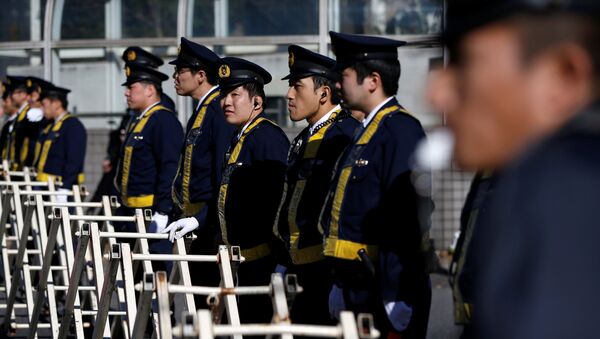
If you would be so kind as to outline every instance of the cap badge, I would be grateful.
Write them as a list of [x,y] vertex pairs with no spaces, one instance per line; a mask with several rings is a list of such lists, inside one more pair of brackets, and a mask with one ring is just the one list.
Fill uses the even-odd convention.
[[27,79],[26,82],[26,87],[31,88],[32,86],[32,81],[29,79]]
[[220,66],[218,72],[220,78],[226,78],[230,76],[231,71],[229,66],[225,64],[224,64]]
[[135,51],[132,50],[127,53],[127,57],[128,61],[132,61],[136,60],[136,58],[137,56]]
[[128,78],[131,74],[131,69],[127,66],[125,69],[125,73]]
[[293,52],[290,52],[289,55],[288,63],[289,67],[292,67],[294,65],[295,61],[295,56]]

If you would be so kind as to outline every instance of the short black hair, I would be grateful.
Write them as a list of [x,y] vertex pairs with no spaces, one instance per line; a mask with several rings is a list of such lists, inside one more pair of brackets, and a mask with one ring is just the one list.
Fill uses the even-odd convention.
[[154,87],[157,93],[157,95],[159,98],[162,94],[163,93],[162,86],[154,82],[141,80],[143,81],[138,81],[141,83],[146,86],[150,85]]
[[336,105],[340,103],[341,99],[339,91],[337,90],[336,83],[335,81],[323,76],[313,75],[312,78],[314,86],[315,91],[320,88],[324,86],[326,86],[330,88],[331,89],[330,94],[331,92],[331,103],[335,104]]
[[207,81],[209,84],[214,86],[218,84],[218,78],[216,70],[212,70],[211,68],[205,66],[201,63],[200,62],[200,66],[196,66],[190,67],[192,74],[196,74],[201,70],[205,72],[207,79]]
[[260,84],[256,82],[249,82],[242,85],[242,88],[246,89],[248,92],[250,97],[258,96],[262,98],[262,102],[263,102],[262,106],[263,110],[266,106],[266,96],[264,90],[264,85]]
[[46,98],[53,101],[56,100],[60,101],[63,108],[63,109],[67,110],[68,108],[68,100],[66,96],[67,95],[48,95],[43,98]]
[[372,60],[367,60],[356,62],[352,67],[357,73],[357,79],[359,84],[362,84],[365,78],[374,72],[378,73],[382,81],[382,86],[386,96],[391,96],[396,95],[398,88],[398,83],[401,72],[400,62],[397,60],[387,60],[376,59]]

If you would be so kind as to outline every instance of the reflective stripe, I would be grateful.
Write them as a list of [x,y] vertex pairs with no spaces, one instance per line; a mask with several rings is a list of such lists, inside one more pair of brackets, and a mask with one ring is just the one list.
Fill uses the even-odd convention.
[[154,195],[142,195],[144,196],[126,197],[123,201],[127,207],[134,208],[143,208],[150,207],[154,205]]
[[[218,213],[223,242],[227,245],[230,245],[227,235],[227,230],[225,214],[225,207],[227,199],[228,184],[229,180],[230,172],[228,173],[226,168],[223,175],[222,182],[219,189],[218,206]],[[269,120],[262,117],[258,118],[247,127],[236,144],[227,162],[227,166],[230,166],[236,163],[244,143],[245,138],[251,131],[263,121],[271,122]]]
[[[63,177],[55,175],[41,172],[37,174],[36,179],[38,181],[48,181],[49,179],[56,182],[62,182],[62,178]],[[79,185],[83,184],[85,180],[85,176],[84,173],[80,173],[77,178],[77,182]]]
[[[187,214],[186,209],[186,205],[188,210],[190,205],[190,194],[189,190],[191,175],[192,159],[194,144],[190,144],[186,146],[183,162],[182,191],[182,195],[183,201],[179,203],[177,194],[173,194],[174,201],[181,207],[185,214]],[[220,91],[217,90],[206,99],[202,105],[200,110],[188,134],[197,129],[201,128],[208,106],[214,99],[220,95]]]
[[[290,254],[294,264],[305,264],[321,260],[325,257],[322,254],[322,245],[317,245],[304,249],[299,249],[300,231],[297,224],[297,210],[303,195],[307,180],[303,179],[296,182],[288,207],[288,219],[290,242]],[[333,122],[319,129],[319,130],[309,138],[302,157],[303,160],[315,158],[321,145],[327,131],[333,124]],[[341,108],[332,113],[330,118],[332,122],[341,110]],[[282,198],[282,202],[286,199],[285,193]],[[279,223],[277,217],[275,226]],[[286,194],[287,192],[287,183],[286,185]]]
[[348,240],[340,239],[327,238],[325,244],[324,251],[325,255],[338,258],[352,260],[361,260],[357,254],[359,250],[364,249],[369,257],[373,259],[378,256],[378,246],[372,245],[364,244]]
[[[347,240],[339,239],[340,217],[347,186],[353,167],[353,162],[350,162],[347,166],[342,169],[338,180],[332,205],[331,218],[329,229],[329,233],[325,241],[325,245],[324,252],[325,256],[330,256],[344,259],[355,260],[359,260],[357,252],[363,247],[368,253],[370,249],[375,251],[376,247],[369,245],[354,242]],[[378,112],[356,143],[350,147],[357,145],[365,145],[369,143],[371,139],[378,129],[383,118],[400,109],[400,107],[395,105]]]
[[307,264],[316,262],[320,261],[324,259],[323,251],[323,247],[322,243],[317,245],[311,246],[303,248],[295,248],[291,253],[291,258],[294,264],[299,265]]
[[29,150],[29,138],[27,137],[25,137],[23,141],[23,143],[20,155],[20,162],[23,163],[26,161]]
[[247,262],[248,262],[260,259],[265,257],[271,254],[271,250],[267,243],[263,243],[257,246],[256,246],[249,249],[243,249],[241,250],[241,254],[244,258],[246,263]]
[[[40,154],[40,158],[38,163],[37,170],[38,173],[43,173],[46,163],[49,152],[52,146],[53,142],[52,140],[45,140]],[[58,132],[62,127],[63,122],[72,117],[67,113],[62,119],[54,124],[54,126],[51,126],[44,131],[49,134],[50,127],[52,132]]]
[[[150,201],[151,205],[145,205],[140,207],[148,207],[153,205],[153,196],[132,197],[127,197],[127,188],[131,166],[131,161],[133,153],[133,146],[125,146],[124,151],[121,184],[121,194],[122,200],[127,207],[139,207],[137,206],[129,205],[130,198],[132,203],[136,205]],[[141,133],[151,115],[158,110],[169,110],[161,105],[156,105],[146,112],[144,116],[134,125],[136,127],[130,126],[126,141],[127,143],[132,133]],[[151,199],[147,197],[152,197]]]
[[[34,160],[34,164],[35,168],[38,168],[38,164],[41,153],[42,147],[42,143],[38,140],[36,143],[35,153]],[[52,127],[54,127],[51,125],[47,125],[49,126],[45,127],[40,136],[39,139],[41,139],[41,135],[47,135]]]
[[29,104],[26,104],[21,112],[19,112],[17,119],[14,124],[12,132],[10,133],[12,141],[10,144],[9,156],[9,160],[12,164],[12,170],[18,170],[20,166],[19,161],[21,154],[19,154],[19,159],[17,158],[16,149],[16,137],[17,127],[18,123],[24,120],[30,107]]
[[184,217],[188,217],[193,216],[197,214],[207,205],[206,202],[200,202],[198,203],[184,203],[183,206],[182,210],[183,214]]

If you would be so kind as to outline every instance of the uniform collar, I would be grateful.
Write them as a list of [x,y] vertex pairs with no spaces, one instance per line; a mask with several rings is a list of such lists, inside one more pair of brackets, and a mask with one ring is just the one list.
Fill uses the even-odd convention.
[[7,121],[10,122],[16,119],[18,114],[13,114],[13,115],[8,117]]
[[249,126],[251,124],[263,114],[263,112],[260,113],[252,119],[246,123],[240,131],[237,136],[238,140],[240,139],[244,132]]
[[212,93],[220,87],[217,85],[215,85],[200,99],[196,108],[196,112],[204,102],[207,97]]
[[54,123],[57,123],[64,119],[64,117],[69,113],[65,110],[61,115],[56,118]]
[[311,134],[312,135],[315,128],[319,126],[322,123],[326,121],[330,118],[334,111],[336,111],[340,109],[342,107],[338,104],[331,110],[322,117],[314,124],[309,127],[309,134]]
[[366,128],[371,121],[375,116],[380,109],[390,101],[394,98],[394,96],[390,96],[374,108],[365,118],[362,122],[363,127]]
[[18,113],[20,113],[28,106],[28,102],[26,100],[21,106],[19,109]]
[[153,107],[159,104],[160,102],[160,100],[156,102],[149,106],[143,111],[140,114],[137,119],[141,119],[146,113],[147,112]]

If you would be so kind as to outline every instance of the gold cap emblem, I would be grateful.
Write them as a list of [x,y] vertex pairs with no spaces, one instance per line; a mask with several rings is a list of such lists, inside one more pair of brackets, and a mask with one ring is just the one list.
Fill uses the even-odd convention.
[[289,55],[288,63],[289,67],[292,67],[294,65],[295,61],[295,56],[293,52],[290,52]]
[[180,44],[177,48],[177,54],[178,56],[181,52],[181,46]]
[[31,88],[32,86],[33,85],[31,80],[29,79],[27,79],[26,82],[26,87]]
[[132,61],[136,60],[137,56],[135,51],[131,50],[127,53],[127,59],[128,61]]
[[226,78],[230,76],[231,72],[230,68],[228,65],[224,64],[222,65],[221,65],[218,71],[219,77],[222,78]]
[[125,66],[125,73],[128,78],[131,74],[131,70],[128,65],[126,68]]

